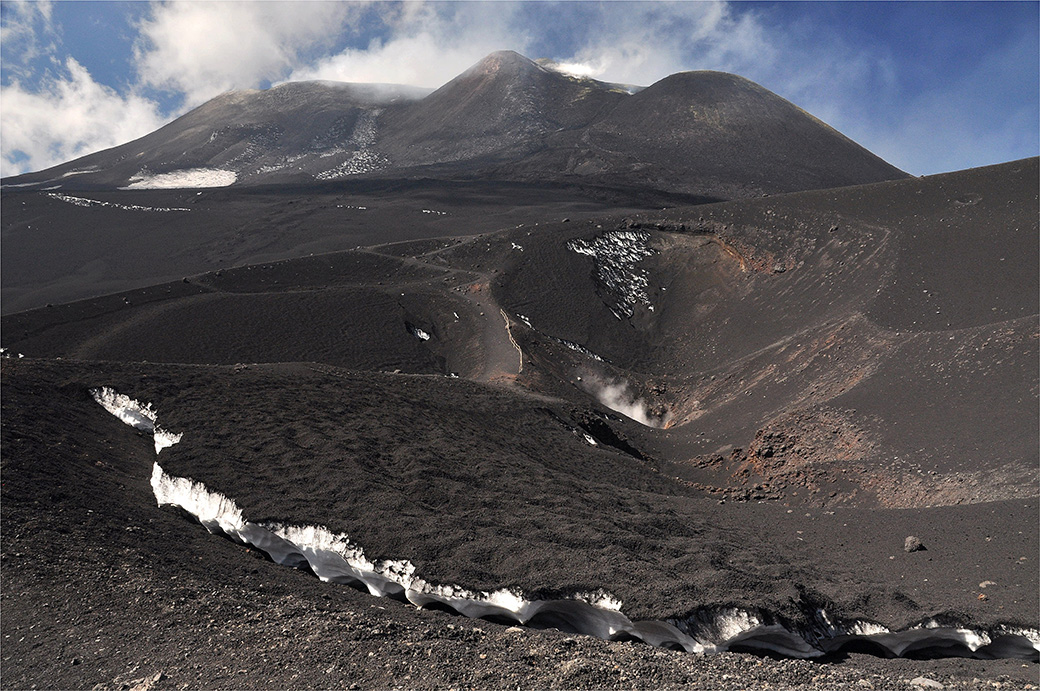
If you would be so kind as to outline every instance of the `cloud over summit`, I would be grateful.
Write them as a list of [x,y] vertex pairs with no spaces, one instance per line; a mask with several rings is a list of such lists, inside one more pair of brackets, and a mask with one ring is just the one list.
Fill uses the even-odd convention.
[[309,51],[328,48],[359,6],[340,2],[262,2],[256,3],[222,2],[205,3],[175,2],[155,6],[151,15],[140,21],[134,51],[137,74],[142,85],[183,94],[186,106],[195,106],[221,93],[238,88],[247,88],[282,79],[301,63]]

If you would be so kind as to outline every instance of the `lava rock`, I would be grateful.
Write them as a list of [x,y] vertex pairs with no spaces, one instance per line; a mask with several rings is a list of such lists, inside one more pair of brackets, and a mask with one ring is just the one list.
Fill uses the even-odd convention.
[[906,537],[904,544],[904,552],[910,553],[920,551],[926,551],[925,547],[919,538],[913,535]]

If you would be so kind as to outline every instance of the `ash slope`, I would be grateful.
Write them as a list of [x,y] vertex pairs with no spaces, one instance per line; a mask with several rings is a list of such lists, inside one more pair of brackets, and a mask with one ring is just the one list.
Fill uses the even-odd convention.
[[[2,323],[11,348],[35,356],[212,364],[308,359],[325,362],[302,367],[151,367],[128,379],[104,365],[105,381],[77,374],[69,389],[75,397],[100,384],[156,404],[168,428],[187,435],[162,461],[170,474],[191,477],[233,498],[252,520],[319,524],[351,534],[373,558],[410,559],[428,579],[481,590],[513,585],[543,595],[608,588],[633,618],[684,618],[723,604],[759,609],[799,622],[812,602],[841,618],[862,618],[898,629],[938,614],[971,626],[1029,625],[1036,620],[1036,493],[1035,474],[1036,338],[1035,271],[1037,161],[1032,160],[946,176],[689,209],[649,218],[606,219],[518,229],[492,236],[418,241],[246,268],[117,296],[8,316]],[[631,301],[631,315],[618,317],[618,289],[640,283],[608,281],[583,249],[616,232],[651,248],[621,274],[646,271],[646,303]],[[652,431],[598,406],[577,380],[591,372],[620,381],[673,416],[670,429]],[[25,390],[50,390],[32,382],[84,365],[22,361],[7,367],[26,376]],[[958,275],[982,259],[978,281],[964,294],[952,279],[919,294],[909,277]],[[942,428],[899,424],[925,412],[957,423]],[[501,390],[438,376],[454,372],[476,381],[520,384]],[[907,534],[923,538],[927,552],[901,552]],[[943,434],[945,446],[918,446],[922,434]],[[950,251],[929,256],[916,250],[941,240]],[[990,256],[973,250],[985,239],[1003,250]],[[920,466],[909,471],[892,462],[906,453]],[[1006,458],[975,451],[972,446],[1005,449]],[[930,308],[936,300],[947,323],[935,324]]]
[[4,210],[0,237],[4,250],[0,258],[0,292],[3,314],[128,290],[229,268],[379,244],[453,235],[471,235],[552,219],[586,219],[614,210],[637,211],[706,201],[695,197],[628,189],[506,182],[414,180],[351,180],[330,185],[182,190],[118,190],[71,192],[6,189],[0,193]]
[[[975,575],[957,567],[968,545],[986,568],[991,606],[1013,609],[1029,596],[1028,564],[1003,560],[1009,550],[1033,560],[1030,536],[1009,529],[1035,520],[1036,501],[933,511],[930,519],[913,512],[843,512],[833,515],[782,516],[768,507],[719,506],[713,500],[693,497],[679,484],[609,447],[592,452],[572,429],[581,418],[564,407],[464,383],[291,367],[222,368],[132,367],[129,380],[123,367],[21,361],[8,364],[9,410],[41,410],[31,391],[43,379],[66,378],[62,399],[74,412],[80,432],[95,424],[83,408],[88,380],[104,380],[158,400],[162,425],[185,433],[179,444],[162,452],[163,467],[175,475],[204,478],[209,488],[233,493],[245,514],[260,521],[309,525],[317,522],[360,542],[371,559],[407,557],[427,580],[492,591],[505,583],[539,598],[591,591],[591,583],[605,583],[633,618],[695,617],[712,603],[748,608],[803,625],[808,611],[823,606],[835,620],[864,618],[902,628],[917,621],[919,610],[936,609],[956,626],[974,627],[990,615],[976,597]],[[901,534],[931,519],[957,531],[924,534],[930,553],[899,554]],[[8,492],[17,525],[27,488],[43,470],[19,466]],[[868,517],[891,541],[861,535],[858,526]],[[58,473],[59,494],[75,493],[79,480]],[[841,550],[843,560],[819,560],[819,554]],[[32,440],[15,435],[13,444],[19,452]],[[1002,537],[996,544],[983,538],[996,527]],[[122,433],[148,449],[152,440]],[[78,463],[76,473],[90,476],[92,467]],[[14,453],[22,463],[33,454]],[[950,601],[965,607],[951,612]]]
[[[524,227],[492,235],[415,241],[217,272],[143,290],[7,316],[3,320],[6,347],[29,356],[208,364],[309,361],[371,371],[453,375],[484,382],[516,382],[527,389],[588,406],[610,385],[668,428],[629,432],[671,474],[721,498],[766,499],[792,505],[916,507],[1026,498],[1036,496],[1037,400],[1037,161],[1030,160],[961,173],[657,213]],[[597,243],[635,253],[632,264],[590,250]]]
[[142,139],[40,172],[7,179],[4,185],[88,189],[149,185],[301,184],[363,176],[462,178],[571,182],[662,190],[719,198],[733,198],[897,179],[906,175],[778,96],[740,77],[708,71],[676,74],[633,94],[613,85],[552,72],[513,52],[495,52],[432,94],[405,87],[293,82],[262,92],[233,92],[219,97]]
[[[487,622],[468,621],[437,611],[419,610],[319,582],[308,574],[277,566],[208,533],[173,510],[156,510],[147,481],[155,455],[148,438],[138,436],[92,401],[84,388],[102,380],[128,391],[154,380],[137,393],[157,396],[199,383],[198,376],[234,379],[235,373],[220,369],[2,360],[1,402],[3,419],[2,562],[3,687],[120,688],[139,684],[158,689],[203,685],[209,688],[382,686],[499,688],[513,686],[629,688],[651,684],[659,688],[739,688],[768,683],[777,688],[814,688],[870,682],[878,689],[898,689],[920,675],[939,680],[949,688],[977,688],[978,679],[998,680],[1008,689],[1035,682],[1035,666],[1009,660],[883,660],[851,652],[843,662],[775,661],[740,655],[690,656],[628,643],[611,643],[550,631],[515,630]],[[294,372],[263,368],[271,380],[294,376]]]

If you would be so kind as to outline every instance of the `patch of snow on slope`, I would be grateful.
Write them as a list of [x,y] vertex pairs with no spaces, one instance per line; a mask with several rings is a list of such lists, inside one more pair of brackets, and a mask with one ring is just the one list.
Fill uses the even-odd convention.
[[237,181],[237,173],[229,170],[201,168],[193,168],[174,171],[154,175],[143,171],[130,179],[130,184],[119,189],[169,189],[226,187]]
[[329,180],[371,172],[384,167],[389,161],[383,156],[372,151],[371,146],[375,143],[377,130],[376,119],[381,111],[363,112],[359,117],[347,145],[355,148],[348,159],[335,168],[317,174],[315,178],[319,180]]
[[633,314],[633,305],[642,304],[652,311],[653,307],[648,296],[649,278],[646,270],[637,267],[638,262],[656,253],[649,245],[650,233],[644,231],[624,230],[605,233],[591,240],[573,239],[567,242],[567,248],[572,251],[593,258],[597,278],[615,297],[615,303],[608,306],[618,319],[630,318]]
[[84,169],[76,169],[65,172],[60,178],[66,178],[72,176],[86,174],[96,172],[100,169],[96,166],[92,166]]
[[168,212],[177,211],[187,212],[191,209],[180,207],[153,207],[137,205],[127,205],[104,201],[72,196],[65,194],[51,192],[46,196],[74,205],[88,208],[96,206],[103,207],[115,208],[132,211]]
[[141,431],[153,434],[153,440],[157,454],[181,440],[183,434],[174,434],[159,427],[156,422],[156,414],[149,404],[143,404],[123,394],[119,394],[109,387],[100,387],[90,390],[91,395],[102,407],[125,423]]
[[322,526],[308,525],[303,526],[257,523],[246,520],[234,501],[222,494],[208,491],[203,484],[187,478],[170,476],[156,463],[153,467],[151,483],[158,504],[178,506],[192,514],[211,532],[224,534],[239,542],[252,545],[268,553],[275,562],[291,566],[306,564],[322,581],[363,586],[374,596],[402,595],[417,607],[440,602],[469,617],[504,616],[523,624],[540,612],[573,613],[576,609],[578,618],[592,622],[606,638],[618,631],[631,629],[631,622],[620,613],[621,602],[604,591],[576,594],[570,598],[558,600],[528,600],[517,590],[474,591],[452,585],[432,584],[417,576],[414,565],[408,560],[373,561],[366,557],[363,549],[344,534],[331,531]]
[[151,404],[142,404],[137,401],[115,391],[109,387],[100,387],[90,391],[94,399],[109,412],[125,423],[139,430],[151,433],[154,429],[157,416],[156,412],[152,409]]
[[584,347],[579,344],[563,339],[550,336],[551,339],[568,348],[569,349],[587,356],[594,360],[602,362],[605,360],[602,357]]

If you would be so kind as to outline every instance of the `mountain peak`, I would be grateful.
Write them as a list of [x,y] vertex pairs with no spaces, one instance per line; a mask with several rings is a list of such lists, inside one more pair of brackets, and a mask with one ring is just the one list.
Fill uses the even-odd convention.
[[491,75],[500,73],[513,74],[536,72],[544,72],[545,70],[535,62],[520,54],[510,50],[492,52],[471,68],[471,71],[487,75]]

